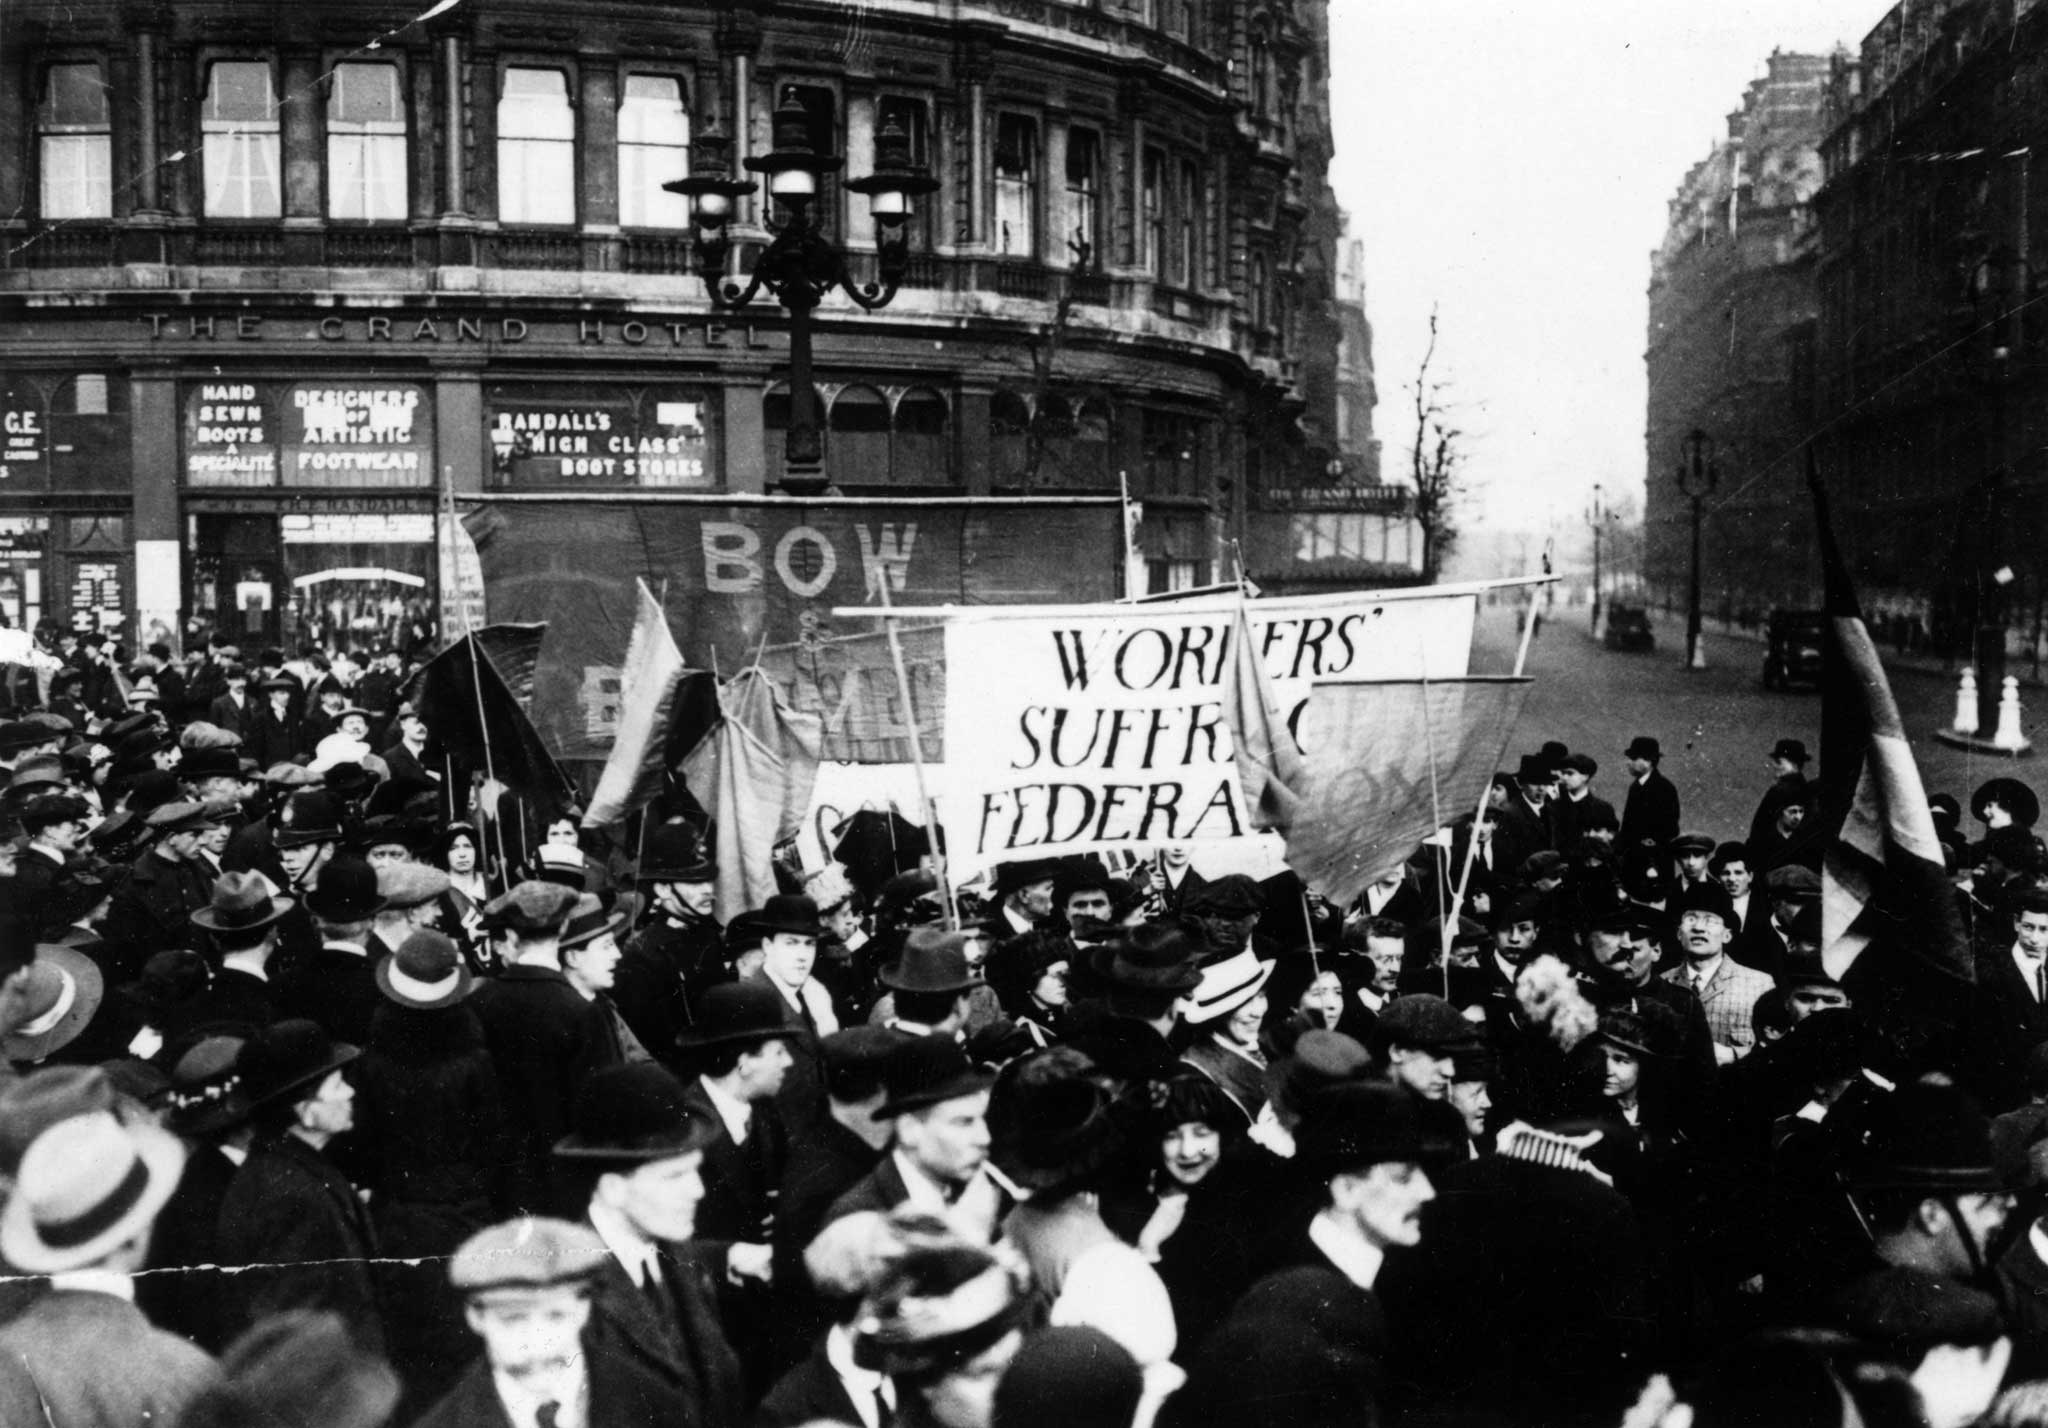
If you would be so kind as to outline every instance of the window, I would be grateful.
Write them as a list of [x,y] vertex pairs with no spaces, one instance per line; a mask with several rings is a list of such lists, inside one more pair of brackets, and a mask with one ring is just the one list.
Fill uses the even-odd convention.
[[1031,415],[1029,407],[1021,395],[1011,390],[999,390],[991,395],[988,422],[990,464],[995,485],[1014,485],[1023,482]]
[[1249,287],[1250,324],[1255,331],[1262,330],[1269,324],[1269,271],[1266,257],[1262,254],[1254,254],[1251,260]]
[[1194,288],[1201,272],[1199,257],[1206,205],[1202,175],[1197,163],[1184,159],[1179,166],[1178,207],[1179,230],[1175,258],[1174,282],[1183,287]]
[[1139,267],[1157,276],[1164,276],[1162,254],[1165,238],[1165,220],[1163,187],[1165,179],[1165,158],[1158,149],[1147,148],[1144,153],[1142,175]]
[[1268,118],[1272,107],[1271,84],[1271,66],[1268,42],[1262,33],[1254,32],[1250,37],[1248,48],[1248,100],[1255,118]]
[[106,218],[112,216],[111,131],[108,98],[98,63],[55,64],[46,70],[38,117],[40,172],[40,214],[46,219]]
[[1147,559],[1145,563],[1149,594],[1167,594],[1197,589],[1201,584],[1201,563],[1193,560]]
[[996,132],[995,187],[996,253],[1005,256],[1032,256],[1036,253],[1035,230],[1037,173],[1039,160],[1037,124],[1031,118],[1008,114],[999,115]]
[[1101,142],[1099,133],[1091,129],[1076,127],[1069,130],[1066,158],[1066,181],[1070,230],[1067,236],[1068,248],[1076,267],[1100,266],[1100,240]]
[[330,80],[326,110],[328,206],[329,217],[346,220],[403,220],[407,215],[406,174],[406,125],[397,66],[387,64],[347,63],[336,65]]
[[1167,496],[1191,496],[1199,494],[1199,431],[1196,419],[1181,414],[1147,409],[1142,416],[1141,435],[1145,482],[1141,494],[1152,497]]
[[892,483],[899,485],[953,485],[954,481],[948,433],[949,411],[946,401],[938,392],[923,387],[905,392],[897,401],[894,422],[894,443],[892,453]]
[[281,215],[280,132],[270,65],[261,61],[224,61],[212,63],[201,118],[205,183],[204,212],[208,218],[267,218]]
[[[804,109],[806,116],[806,140],[815,154],[838,155],[843,153],[840,143],[837,96],[833,89],[822,85],[790,84],[783,87],[783,99],[794,98]],[[834,231],[838,210],[840,187],[836,181],[828,181],[819,185],[811,201],[809,211],[814,222],[826,232]]]
[[690,120],[680,80],[666,75],[628,74],[618,116],[618,177],[622,226],[683,229],[690,225],[690,201],[686,196],[665,191],[662,184],[687,176],[689,169]]
[[574,120],[570,106],[566,73],[550,69],[512,68],[506,70],[497,110],[498,208],[501,222],[573,224],[575,217]]
[[882,393],[867,385],[851,385],[842,390],[833,402],[829,420],[832,478],[838,484],[856,486],[886,484],[890,478],[890,440],[891,412]]

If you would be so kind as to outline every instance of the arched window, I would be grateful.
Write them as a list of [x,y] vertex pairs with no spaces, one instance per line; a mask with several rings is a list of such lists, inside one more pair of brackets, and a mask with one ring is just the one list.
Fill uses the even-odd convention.
[[892,475],[894,484],[920,486],[954,485],[949,436],[950,410],[943,396],[929,388],[916,388],[902,394],[895,409]]
[[867,486],[885,484],[890,480],[890,411],[886,400],[878,390],[865,385],[853,385],[842,390],[833,402],[830,415],[831,446],[830,473],[835,483],[845,486]]
[[1029,407],[1022,396],[1010,390],[999,390],[991,396],[989,412],[989,457],[993,482],[997,485],[1016,485],[1022,481],[1030,417]]

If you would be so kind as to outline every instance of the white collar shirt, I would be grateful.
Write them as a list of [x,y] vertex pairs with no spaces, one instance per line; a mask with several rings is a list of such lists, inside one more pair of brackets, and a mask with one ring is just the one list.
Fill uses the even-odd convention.
[[834,1324],[828,1331],[825,1342],[825,1355],[828,1363],[844,1386],[848,1398],[861,1418],[863,1428],[884,1428],[877,1404],[878,1397],[893,1418],[896,1402],[893,1381],[882,1373],[861,1367],[855,1362],[852,1331],[846,1324]]
[[637,1232],[618,1212],[607,1205],[593,1201],[587,1214],[592,1228],[637,1287],[646,1288],[658,1271],[657,1251],[652,1242]]
[[710,1078],[700,1076],[699,1080],[731,1137],[736,1145],[745,1145],[751,1130],[751,1106],[733,1096]]
[[1308,1233],[1312,1242],[1342,1274],[1359,1288],[1370,1290],[1384,1262],[1384,1253],[1360,1240],[1340,1234],[1319,1214],[1310,1224]]
[[565,1373],[530,1384],[496,1371],[492,1376],[501,1404],[514,1428],[540,1428],[540,1409],[549,1402],[555,1405],[554,1428],[587,1428],[587,1377],[580,1363]]

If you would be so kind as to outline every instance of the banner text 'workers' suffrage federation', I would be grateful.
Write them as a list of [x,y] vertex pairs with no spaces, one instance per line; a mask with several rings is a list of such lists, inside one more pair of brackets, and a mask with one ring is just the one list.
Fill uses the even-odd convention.
[[[1231,667],[1233,602],[1214,598],[1171,605],[1100,606],[1015,617],[955,620],[947,625],[949,796],[943,801],[949,846],[956,864],[984,865],[1011,857],[1242,837],[1251,832],[1221,700]],[[1476,602],[1471,595],[1394,599],[1350,594],[1253,601],[1248,612],[1253,638],[1287,727],[1295,731],[1315,679],[1454,678],[1466,674]]]

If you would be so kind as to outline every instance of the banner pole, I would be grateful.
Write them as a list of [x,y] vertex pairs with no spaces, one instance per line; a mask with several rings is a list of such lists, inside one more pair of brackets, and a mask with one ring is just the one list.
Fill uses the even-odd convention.
[[920,804],[931,853],[937,862],[939,873],[938,879],[949,929],[959,930],[959,919],[950,878],[942,852],[938,819],[928,789],[926,770],[915,708],[900,645],[897,620],[891,609],[888,588],[889,576],[887,570],[879,570],[877,588],[884,611],[884,622],[894,671],[904,709]]

